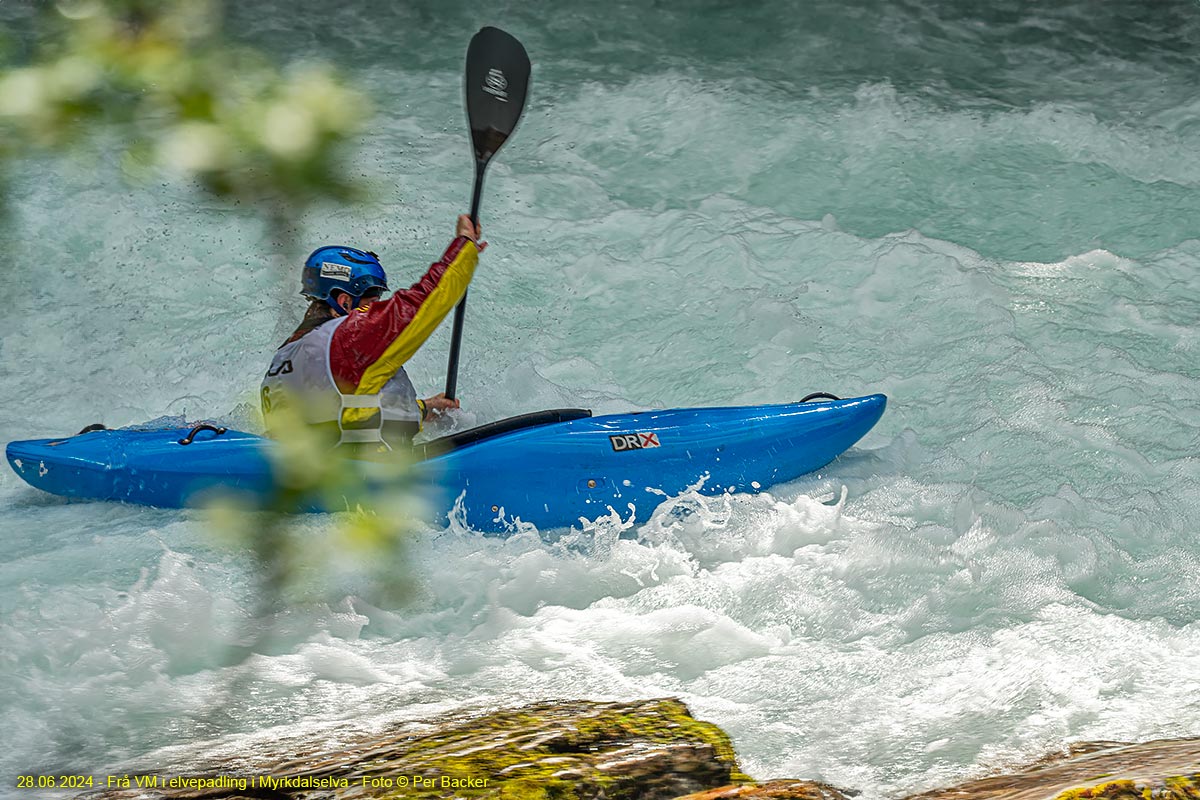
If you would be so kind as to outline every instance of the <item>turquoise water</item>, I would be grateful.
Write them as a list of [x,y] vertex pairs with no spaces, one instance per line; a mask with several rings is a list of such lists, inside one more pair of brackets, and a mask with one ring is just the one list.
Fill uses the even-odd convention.
[[[929,3],[853,4],[568,4],[257,4],[235,11],[230,31],[287,59],[321,57],[341,65],[377,98],[378,115],[355,165],[376,191],[365,208],[315,210],[299,228],[305,247],[332,240],[372,247],[403,283],[439,253],[470,194],[471,167],[459,94],[462,51],[476,26],[495,23],[523,39],[536,67],[523,125],[489,173],[482,216],[490,246],[473,286],[460,384],[464,425],[560,404],[604,410],[785,401],[815,390],[889,394],[889,413],[861,444],[823,472],[757,497],[676,497],[635,526],[486,540],[468,531],[421,529],[412,538],[412,601],[383,608],[356,590],[264,617],[254,600],[248,554],[217,545],[202,514],[58,501],[0,472],[0,728],[16,732],[0,757],[0,774],[118,768],[136,758],[183,765],[197,744],[217,737],[250,751],[286,731],[364,729],[465,704],[486,706],[558,697],[625,698],[676,695],[729,731],[750,774],[815,778],[889,799],[1034,759],[1071,741],[1200,735],[1200,588],[1199,434],[1200,105],[1195,98],[1200,7]],[[89,159],[21,165],[11,190],[17,223],[2,272],[13,284],[0,325],[0,440],[62,434],[96,421],[122,426],[167,414],[244,419],[280,331],[301,314],[294,271],[280,264],[257,222],[206,203],[178,184],[124,185],[115,153],[99,148]],[[449,333],[443,329],[414,360],[413,378],[432,393],[442,381]],[[271,646],[234,665],[229,656],[259,624],[278,629]],[[318,540],[334,521],[315,517],[302,524]]]

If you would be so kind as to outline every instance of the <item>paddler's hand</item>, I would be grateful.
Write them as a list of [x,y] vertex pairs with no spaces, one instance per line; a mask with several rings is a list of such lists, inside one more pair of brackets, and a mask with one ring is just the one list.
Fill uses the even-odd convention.
[[439,415],[451,409],[456,409],[460,408],[460,403],[458,399],[447,399],[444,392],[424,400],[425,414],[426,419],[434,415],[435,413]]
[[480,253],[487,247],[487,243],[479,241],[481,231],[481,227],[474,224],[469,216],[464,214],[457,217],[456,236],[460,236],[465,237],[476,243]]

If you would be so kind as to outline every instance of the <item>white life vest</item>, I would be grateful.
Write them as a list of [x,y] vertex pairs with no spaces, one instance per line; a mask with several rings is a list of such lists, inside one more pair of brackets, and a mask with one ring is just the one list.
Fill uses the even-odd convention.
[[338,388],[330,367],[330,347],[334,331],[348,318],[343,316],[323,323],[298,339],[279,348],[262,383],[261,392],[263,416],[270,434],[273,415],[286,407],[295,406],[306,424],[338,429],[337,443],[382,443],[389,446],[404,445],[419,428],[422,416],[413,384],[402,367],[390,378],[378,394],[343,394]]

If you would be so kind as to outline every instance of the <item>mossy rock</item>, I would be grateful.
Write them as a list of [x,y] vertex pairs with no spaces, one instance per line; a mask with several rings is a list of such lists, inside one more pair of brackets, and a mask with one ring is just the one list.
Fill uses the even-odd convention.
[[[472,717],[461,716],[438,722],[429,730],[374,737],[336,752],[263,766],[260,774],[292,782],[293,786],[272,786],[267,793],[241,792],[250,796],[307,800],[475,798],[513,800],[667,800],[714,787],[751,782],[738,767],[729,737],[717,726],[694,719],[684,704],[672,698],[634,702],[606,703],[584,701],[542,704]],[[176,799],[205,797],[231,800],[236,791],[213,793],[160,791],[157,796]],[[311,788],[311,782],[326,778],[349,784],[332,788]],[[126,792],[103,792],[92,799],[121,800],[134,795]],[[211,765],[193,774],[218,774],[224,771]]]
[[1054,800],[1200,800],[1200,774],[1188,776],[1176,776],[1154,781],[1130,780],[1114,780],[1092,786],[1073,789],[1060,793]]
[[[541,800],[572,800],[602,796],[608,800],[671,798],[697,790],[748,778],[738,770],[732,746],[726,734],[714,725],[696,720],[678,700],[658,700],[638,703],[565,703],[540,705],[496,713],[443,728],[403,743],[391,757],[373,762],[366,769],[375,775],[409,775],[410,785],[375,797],[420,798],[460,797]],[[412,786],[419,779],[436,781],[436,785]],[[468,779],[486,780],[486,786],[470,786]]]

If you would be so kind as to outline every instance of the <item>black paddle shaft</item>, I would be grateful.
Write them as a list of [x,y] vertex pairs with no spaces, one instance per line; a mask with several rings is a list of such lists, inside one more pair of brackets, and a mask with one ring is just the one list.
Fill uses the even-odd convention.
[[[484,27],[472,38],[467,51],[465,78],[465,100],[475,157],[475,179],[470,216],[477,226],[484,175],[488,164],[513,132],[524,108],[530,72],[530,64],[527,53],[519,41],[505,32],[493,27]],[[449,399],[454,399],[456,393],[458,366],[465,312],[466,298],[466,293],[455,310],[445,395]]]

